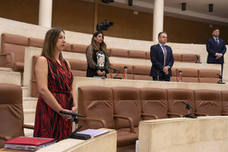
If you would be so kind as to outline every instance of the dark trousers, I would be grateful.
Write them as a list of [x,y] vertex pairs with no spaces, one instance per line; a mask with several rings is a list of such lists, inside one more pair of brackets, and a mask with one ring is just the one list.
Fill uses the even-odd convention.
[[153,78],[154,81],[170,81],[170,75],[166,75],[166,74],[162,72],[162,73],[157,74],[159,75],[154,75]]

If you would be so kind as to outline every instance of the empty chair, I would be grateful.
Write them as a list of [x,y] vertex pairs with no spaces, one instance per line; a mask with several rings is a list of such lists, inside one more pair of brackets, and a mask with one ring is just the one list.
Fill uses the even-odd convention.
[[202,116],[208,115],[213,116],[217,115],[221,115],[222,113],[222,108],[221,95],[220,91],[214,90],[195,90],[195,113],[198,115],[204,115]]
[[106,87],[92,86],[85,86],[83,87],[79,87],[78,90],[78,109],[79,113],[86,116],[86,118],[82,119],[84,121],[79,121],[83,126],[83,128],[114,128],[114,117],[112,97],[112,92],[111,88]]
[[112,78],[119,78],[123,79],[125,77],[124,74],[124,67],[126,66],[128,70],[127,71],[127,79],[133,79],[133,66],[131,65],[126,65],[122,64],[112,63],[110,66],[111,68],[110,72],[112,76]]
[[76,44],[72,44],[72,49],[71,47],[72,52],[79,53],[84,53],[85,55],[86,51],[87,45]]
[[198,79],[199,74],[198,73],[198,69],[188,68],[179,68],[177,69],[177,73],[179,76],[179,71],[183,72],[182,73],[182,82],[197,82],[198,84],[199,80],[199,77]]
[[227,90],[223,90],[222,92],[221,90],[222,105],[222,114],[224,115],[228,115],[228,91]]
[[68,59],[69,63],[70,62],[72,74],[75,76],[82,77],[86,77],[87,63],[86,61],[73,59]]
[[[140,101],[139,90],[135,88],[127,87],[114,87],[113,89],[112,87],[113,95],[114,115],[115,119],[116,117],[115,124],[116,128],[118,132],[116,133],[118,134],[117,139],[118,137],[117,145],[120,146],[125,146],[129,145],[134,144],[138,137],[138,128],[139,122],[141,119],[141,106]],[[129,129],[129,125],[130,123],[131,127]]]
[[37,88],[37,85],[35,71],[35,65],[39,56],[33,56],[32,61],[32,78],[31,82],[32,80],[31,85],[31,96],[34,97],[38,97],[39,96]]
[[9,55],[11,59],[10,62],[12,63],[9,63],[11,67],[13,67],[14,72],[15,71],[22,72],[24,71],[24,60],[25,46],[28,46],[28,37],[20,36],[19,35],[3,33],[1,36],[1,44],[2,56],[5,55]]
[[42,39],[29,37],[29,46],[36,47],[43,48],[43,46],[44,40]]
[[188,109],[187,111],[186,106],[183,102],[187,103],[187,104],[191,105],[192,109],[189,111],[192,113],[194,113],[195,106],[194,103],[194,94],[193,90],[187,89],[181,89],[171,88],[173,89],[168,89],[168,108],[169,114],[171,117],[175,117],[179,116],[180,117],[185,115],[188,114]]
[[199,72],[199,79],[200,83],[217,83],[219,80],[220,70],[212,69],[200,69]]
[[123,57],[128,58],[129,52],[128,50],[123,49],[111,48],[110,51],[111,49],[110,53],[111,51],[110,56],[115,57]]
[[154,88],[144,88],[140,89],[140,96],[141,100],[142,112],[143,119],[150,119],[167,118],[168,116],[168,108],[167,95],[167,91],[166,89]]
[[170,81],[174,81],[174,82],[178,81],[177,73],[177,69],[173,67],[172,68],[172,77],[170,77]]
[[195,54],[183,54],[182,57],[182,62],[191,62],[195,63],[199,62],[199,55]]
[[146,52],[145,51],[135,50],[129,50],[129,56],[127,57],[132,58],[145,59],[146,59]]
[[173,54],[174,60],[175,61],[183,62],[182,61],[182,54]]
[[138,65],[134,65],[133,68],[133,72],[134,78],[132,79],[137,80],[152,80],[152,77],[149,75],[150,73],[151,66]]
[[24,136],[24,128],[33,128],[33,127],[28,125],[24,125],[24,117],[22,103],[22,91],[21,87],[13,84],[0,84],[0,131],[0,147],[3,147],[3,141],[13,137]]
[[72,45],[69,43],[65,43],[65,46],[63,51],[70,52],[72,52]]

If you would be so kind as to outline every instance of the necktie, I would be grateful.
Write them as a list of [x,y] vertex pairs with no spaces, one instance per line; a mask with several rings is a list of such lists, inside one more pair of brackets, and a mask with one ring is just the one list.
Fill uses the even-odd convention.
[[163,51],[164,57],[164,67],[166,64],[167,54],[167,50],[165,46],[166,45],[162,45],[163,49],[164,53]]
[[219,45],[219,40],[220,39],[216,38],[217,45]]

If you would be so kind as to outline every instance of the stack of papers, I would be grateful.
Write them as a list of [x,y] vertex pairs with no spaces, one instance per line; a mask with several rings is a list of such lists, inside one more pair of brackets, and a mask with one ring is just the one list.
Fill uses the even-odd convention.
[[28,137],[20,136],[22,137],[17,137],[10,140],[4,142],[4,148],[6,148],[20,150],[35,151],[39,149],[47,146],[56,142],[53,138],[46,138],[32,137]]
[[77,133],[90,135],[92,138],[98,136],[109,132],[109,130],[99,129],[88,129],[78,132]]

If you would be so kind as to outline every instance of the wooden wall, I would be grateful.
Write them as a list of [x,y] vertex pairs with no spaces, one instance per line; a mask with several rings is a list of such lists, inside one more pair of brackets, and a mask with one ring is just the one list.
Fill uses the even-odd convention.
[[[98,6],[98,23],[102,22],[106,19],[114,22],[114,26],[107,31],[104,31],[105,35],[124,38],[132,39],[147,40],[152,41],[153,18],[153,14],[148,13],[144,12],[139,12],[138,15],[133,14],[132,10],[120,8],[116,7],[100,4]],[[53,0],[53,16],[52,25],[55,26],[62,27],[67,30],[85,33],[93,33],[94,21],[94,9],[95,11],[94,3],[78,0]],[[206,23],[177,18],[165,16],[164,21],[164,29],[168,34],[168,38],[170,42],[187,43],[205,43],[206,41],[211,35],[212,28]],[[4,0],[0,6],[0,17],[2,17],[10,19],[29,23],[34,24],[38,24],[39,4],[39,0]],[[214,25],[215,27],[219,27],[221,30],[221,38],[225,39],[226,42],[228,42],[228,26]]]

